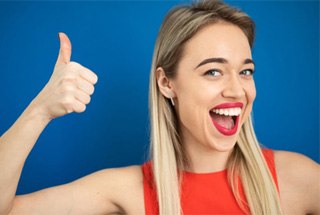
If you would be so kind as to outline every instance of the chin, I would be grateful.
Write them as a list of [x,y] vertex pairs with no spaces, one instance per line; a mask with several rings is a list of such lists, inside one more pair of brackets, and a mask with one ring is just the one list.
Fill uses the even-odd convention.
[[228,152],[232,150],[236,144],[238,135],[234,135],[234,137],[229,137],[213,138],[212,137],[210,141],[208,141],[210,145],[210,148],[214,149],[215,151],[222,152]]
[[236,141],[235,141],[231,143],[226,142],[228,143],[220,143],[218,147],[217,146],[217,151],[222,152],[228,152],[232,150],[233,150],[234,147],[236,143]]

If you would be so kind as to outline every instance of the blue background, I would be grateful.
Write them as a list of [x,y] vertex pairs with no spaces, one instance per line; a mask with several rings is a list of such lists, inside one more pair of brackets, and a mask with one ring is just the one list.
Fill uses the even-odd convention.
[[[70,38],[73,46],[72,59],[91,69],[100,77],[92,101],[84,114],[73,114],[54,120],[43,132],[25,164],[18,189],[18,194],[25,193],[68,182],[103,168],[116,167],[143,163],[147,157],[149,125],[148,120],[148,83],[154,44],[162,20],[169,9],[173,6],[188,1],[106,1],[84,2],[68,1],[70,2],[0,2],[0,96],[1,100],[0,111],[0,134],[4,133],[13,123],[50,78],[58,53],[59,45],[57,34],[60,31],[66,32]],[[313,1],[249,1],[226,1],[243,9],[257,22],[257,35],[253,55],[256,65],[255,79],[257,90],[257,97],[254,107],[254,117],[256,133],[260,142],[270,148],[301,152],[319,163],[319,1]]]

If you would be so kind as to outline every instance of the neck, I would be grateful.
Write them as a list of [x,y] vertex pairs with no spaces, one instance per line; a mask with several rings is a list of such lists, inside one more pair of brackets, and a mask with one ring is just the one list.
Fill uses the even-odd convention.
[[184,142],[185,151],[187,154],[189,163],[188,167],[186,167],[185,171],[196,173],[207,173],[218,172],[226,169],[229,156],[231,154],[232,150],[226,151],[221,152],[214,149],[209,146],[205,146],[200,143],[198,143],[192,142],[194,143],[187,142],[189,143]]

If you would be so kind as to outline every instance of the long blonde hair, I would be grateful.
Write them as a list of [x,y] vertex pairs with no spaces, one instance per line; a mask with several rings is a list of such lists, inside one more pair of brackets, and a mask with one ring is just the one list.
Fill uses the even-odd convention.
[[[151,141],[151,146],[150,150],[159,208],[159,213],[169,215],[182,214],[180,199],[181,172],[177,170],[183,170],[188,163],[187,156],[182,145],[179,135],[179,130],[177,116],[169,100],[162,95],[158,87],[155,72],[158,67],[162,67],[165,73],[168,78],[174,78],[176,73],[176,67],[180,59],[185,43],[192,37],[202,28],[208,25],[222,20],[233,24],[239,27],[245,34],[248,39],[251,49],[253,44],[255,32],[255,27],[254,23],[248,15],[220,1],[210,0],[203,0],[195,3],[189,6],[180,6],[171,10],[166,17],[162,25],[156,42],[153,59],[150,78],[150,90],[149,99],[150,103]],[[280,202],[275,183],[264,159],[253,129],[251,118],[250,116],[242,127],[236,144],[228,162],[228,174],[229,182],[238,203],[246,213],[259,214],[281,214]],[[246,201],[240,198],[238,187],[238,177],[240,177],[242,182],[246,197]]]

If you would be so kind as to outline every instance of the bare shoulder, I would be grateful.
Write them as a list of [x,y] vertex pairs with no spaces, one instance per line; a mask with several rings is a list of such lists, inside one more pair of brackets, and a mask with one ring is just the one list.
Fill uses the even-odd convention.
[[318,164],[311,159],[304,155],[298,153],[285,151],[274,151],[276,167],[279,174],[283,171],[287,174],[290,174],[297,175],[297,177],[301,177],[305,178],[305,174],[319,174],[319,164]]
[[285,212],[289,214],[319,214],[320,210],[318,202],[320,197],[320,166],[315,162],[306,156],[298,153],[283,151],[275,151],[275,162],[278,180],[279,182],[280,195]]
[[320,168],[319,164],[318,164],[306,156],[301,154],[292,152],[284,151],[275,151],[274,153],[275,157],[275,161],[278,177],[282,177],[293,182],[299,183],[303,184],[309,182],[319,182],[319,181],[315,179],[319,179]]

